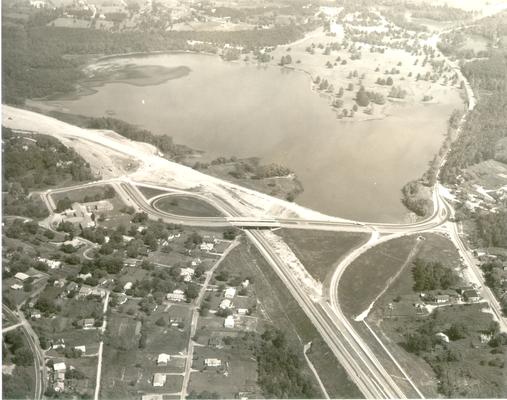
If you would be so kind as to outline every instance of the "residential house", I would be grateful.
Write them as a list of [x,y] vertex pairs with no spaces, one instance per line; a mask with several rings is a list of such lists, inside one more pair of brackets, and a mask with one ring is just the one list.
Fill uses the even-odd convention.
[[194,267],[195,267],[201,264],[202,262],[200,258],[196,258],[191,261],[191,266]]
[[54,349],[65,349],[65,342],[63,338],[59,338],[61,339],[58,339],[54,342],[52,343],[51,348]]
[[14,290],[18,290],[23,289],[23,285],[21,285],[16,283],[14,284],[13,284],[9,287]]
[[219,307],[224,310],[227,309],[231,308],[232,304],[231,300],[229,299],[223,299],[220,304]]
[[245,279],[241,284],[243,288],[247,288],[249,286],[250,282],[248,279]]
[[40,319],[41,317],[41,313],[38,311],[33,311],[30,316],[31,319]]
[[89,272],[85,274],[78,274],[78,276],[77,277],[83,280],[83,281],[87,279],[92,277],[92,274]]
[[170,355],[165,353],[162,353],[158,355],[157,361],[157,365],[160,366],[167,366],[167,365],[170,360]]
[[84,345],[80,345],[78,346],[74,346],[74,349],[81,352],[83,354],[87,353],[86,352],[86,346]]
[[132,289],[133,285],[133,283],[132,282],[129,282],[125,283],[124,287],[123,287],[125,291],[128,290]]
[[87,212],[92,213],[98,213],[103,212],[112,211],[114,208],[113,204],[110,201],[106,200],[99,200],[101,201],[89,202],[85,203],[84,205],[86,209]]
[[162,373],[155,373],[153,379],[153,386],[156,387],[162,387],[165,385],[166,379],[166,374]]
[[236,293],[236,289],[232,287],[230,287],[225,290],[224,295],[226,299],[232,299],[234,298]]
[[75,282],[69,282],[65,288],[64,291],[67,295],[68,294],[75,291],[79,289],[79,285]]
[[209,252],[213,250],[214,246],[214,244],[213,243],[209,243],[205,242],[200,244],[200,249],[201,251],[205,251]]
[[39,256],[36,260],[45,264],[51,269],[56,269],[61,267],[62,263],[61,261],[56,260],[52,260],[40,257]]
[[193,268],[181,268],[180,272],[180,276],[182,276],[185,283],[186,282],[190,282],[192,279],[194,275],[195,271]]
[[450,296],[448,295],[434,295],[433,298],[433,302],[435,302],[437,304],[446,304],[450,302]]
[[83,285],[79,290],[77,295],[78,299],[80,297],[86,297],[92,294],[92,288],[89,286],[87,286]]
[[15,274],[14,277],[15,278],[23,282],[30,278],[30,276],[22,272],[19,272]]
[[83,319],[79,321],[78,322],[78,326],[80,326],[84,329],[89,329],[93,328],[95,323],[95,319],[93,318],[86,318],[88,319]]
[[472,289],[473,290],[465,290],[462,295],[465,302],[477,302],[481,300],[481,297],[476,290]]
[[224,325],[225,328],[234,328],[235,324],[234,316],[230,315],[225,318]]
[[53,363],[53,369],[55,373],[61,372],[65,372],[66,370],[66,364],[63,362]]
[[220,359],[212,358],[206,358],[204,361],[204,365],[208,367],[218,367],[222,365],[222,363]]
[[172,293],[168,293],[166,297],[169,301],[181,302],[186,300],[186,297],[184,291],[180,289],[175,289]]
[[238,314],[241,315],[247,315],[248,313],[248,309],[244,308],[238,308],[237,311]]

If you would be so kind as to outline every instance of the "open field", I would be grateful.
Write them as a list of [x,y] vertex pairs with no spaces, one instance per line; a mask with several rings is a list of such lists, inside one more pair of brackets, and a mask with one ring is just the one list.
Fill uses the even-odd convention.
[[169,195],[156,200],[153,205],[161,210],[172,214],[185,216],[198,217],[217,217],[222,216],[222,213],[210,204],[204,201],[191,196],[177,195]]
[[51,195],[56,204],[60,200],[67,197],[73,202],[84,202],[85,196],[92,197],[98,196],[102,197],[106,193],[106,189],[112,188],[110,185],[93,185],[83,188],[79,189],[75,189],[62,192],[55,193]]
[[338,232],[282,229],[276,232],[289,246],[311,275],[316,279],[324,283],[328,280],[334,271],[334,267],[339,263],[340,259],[350,251],[368,240],[368,234],[362,233]]
[[138,190],[142,193],[147,200],[151,199],[153,197],[164,194],[169,194],[169,192],[144,186],[136,186]]
[[415,247],[417,243],[417,236],[410,236],[389,241],[381,244],[363,254],[352,263],[345,271],[339,283],[339,298],[342,309],[347,316],[355,316],[364,311],[384,288],[387,284],[393,275],[395,275],[406,261],[408,256]]

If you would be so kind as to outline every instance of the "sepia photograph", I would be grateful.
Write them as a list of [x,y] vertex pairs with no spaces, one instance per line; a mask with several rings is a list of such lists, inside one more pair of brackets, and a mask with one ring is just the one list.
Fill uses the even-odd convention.
[[507,399],[507,0],[1,0],[1,4],[2,338],[1,399],[138,400],[246,399]]

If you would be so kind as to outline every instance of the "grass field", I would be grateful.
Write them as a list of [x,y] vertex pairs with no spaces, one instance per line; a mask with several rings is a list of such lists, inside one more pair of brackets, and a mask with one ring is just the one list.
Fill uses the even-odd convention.
[[324,283],[332,274],[336,265],[342,257],[352,250],[368,240],[369,235],[364,233],[334,232],[290,229],[283,229],[276,232],[282,237],[305,267],[310,274],[316,279]]
[[349,317],[355,316],[363,312],[386,286],[390,278],[398,272],[407,259],[407,258],[418,242],[417,236],[410,236],[389,241],[381,244],[363,254],[359,257],[346,269],[341,278],[338,289],[339,301],[343,311]]
[[143,186],[137,186],[137,188],[143,195],[147,200],[151,199],[153,197],[164,194],[169,194],[169,192],[167,191],[152,188]]
[[92,197],[96,195],[102,196],[105,192],[106,187],[109,187],[109,185],[94,185],[92,186],[88,186],[84,188],[71,190],[68,191],[55,193],[51,195],[55,203],[64,198],[67,197],[73,202],[82,202],[86,195]]
[[169,196],[160,198],[154,202],[154,206],[163,211],[176,215],[199,217],[218,217],[224,215],[210,204],[194,197],[181,195],[171,195]]

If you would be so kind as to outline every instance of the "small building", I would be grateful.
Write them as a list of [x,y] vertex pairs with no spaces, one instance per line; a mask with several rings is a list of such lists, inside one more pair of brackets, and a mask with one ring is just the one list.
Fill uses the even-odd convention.
[[51,269],[56,269],[61,267],[62,263],[61,261],[55,260],[45,259],[47,258],[38,257],[37,260],[45,264]]
[[238,308],[237,311],[238,314],[241,315],[247,315],[248,313],[248,309],[244,308]]
[[230,315],[225,318],[224,325],[225,328],[234,328],[235,324],[234,316]]
[[434,335],[440,340],[440,341],[445,343],[449,343],[449,337],[445,334],[443,332],[439,332]]
[[186,282],[190,282],[192,279],[194,275],[195,271],[193,268],[181,268],[180,272],[180,276],[182,276],[184,281]]
[[67,294],[75,291],[79,289],[79,285],[75,282],[69,282],[65,288],[65,290],[64,290]]
[[465,290],[462,294],[464,301],[469,302],[477,302],[481,300],[481,297],[475,289],[471,289],[469,290]]
[[92,274],[89,272],[85,274],[78,274],[78,276],[77,277],[83,280],[83,281],[87,279],[92,277]]
[[111,211],[114,209],[113,205],[110,201],[106,200],[99,200],[101,201],[89,202],[88,202],[84,204],[87,211],[87,212],[91,213],[104,212]]
[[197,258],[191,261],[191,266],[194,267],[200,265],[202,262],[200,258]]
[[165,385],[166,379],[166,374],[162,373],[155,373],[153,377],[153,386],[156,387],[161,387]]
[[65,349],[65,342],[63,338],[59,338],[61,339],[57,339],[56,341],[52,343],[51,348],[52,349]]
[[124,290],[128,290],[132,289],[133,285],[133,283],[131,282],[127,282],[126,284],[125,282],[124,288],[123,286]]
[[225,290],[224,295],[226,299],[232,299],[234,298],[236,293],[236,289],[232,287],[230,287]]
[[172,293],[168,293],[166,297],[169,301],[181,302],[186,300],[186,297],[183,290],[179,289],[175,289]]
[[14,290],[18,290],[23,289],[23,285],[21,285],[17,283],[13,284],[9,287]]
[[492,334],[482,333],[480,335],[480,340],[482,344],[486,344],[490,342],[493,336]]
[[77,296],[78,297],[86,297],[92,294],[92,288],[89,286],[85,286],[83,285],[79,290]]
[[86,352],[86,347],[85,345],[81,345],[79,346],[74,346],[74,349],[81,352],[83,354],[87,353]]
[[448,295],[436,295],[434,296],[433,297],[433,302],[435,302],[437,304],[445,304],[450,302],[450,296]]
[[227,299],[223,299],[220,304],[219,307],[224,310],[227,309],[231,308],[232,304],[231,300]]
[[55,280],[53,284],[54,287],[62,288],[65,284],[65,280],[63,279],[58,279],[60,280]]
[[123,264],[127,267],[136,267],[138,264],[139,260],[135,258],[128,258],[124,260]]
[[213,250],[214,246],[214,244],[213,243],[209,243],[205,242],[200,244],[200,249],[201,251],[205,251],[209,252]]
[[106,294],[107,293],[105,289],[96,287],[93,287],[90,295],[95,296],[97,296],[101,298],[104,298]]
[[30,278],[30,276],[22,272],[19,272],[15,274],[14,277],[15,278],[23,282]]
[[170,355],[165,353],[162,353],[158,355],[157,361],[157,365],[160,366],[167,366],[167,365],[170,360]]
[[250,282],[248,279],[245,279],[241,284],[241,285],[243,288],[247,288],[249,286]]
[[93,328],[95,323],[95,319],[93,318],[86,318],[88,319],[83,319],[79,321],[78,320],[78,325],[82,327],[84,329],[89,329]]
[[220,359],[212,358],[206,358],[204,361],[204,365],[208,367],[218,367],[222,365],[222,363]]
[[59,372],[65,372],[66,370],[66,364],[63,362],[53,363],[53,368],[54,372],[58,373]]
[[64,380],[58,379],[54,381],[53,388],[55,392],[60,393],[64,391],[65,389],[65,385]]
[[141,396],[141,400],[163,400],[164,396],[161,394],[145,394]]
[[30,316],[31,319],[40,319],[41,317],[41,313],[38,311],[33,311]]

